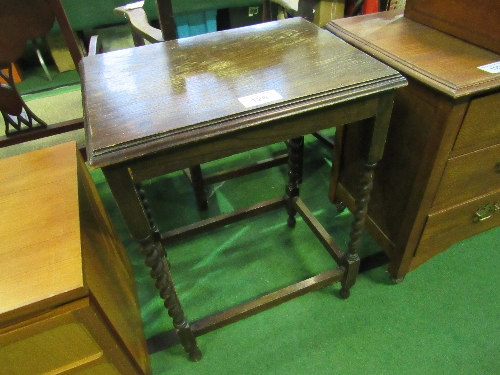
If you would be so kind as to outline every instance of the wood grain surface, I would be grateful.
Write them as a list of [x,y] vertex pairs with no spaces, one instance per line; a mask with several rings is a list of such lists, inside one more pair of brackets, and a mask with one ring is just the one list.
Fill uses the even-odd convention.
[[[83,96],[89,160],[92,167],[101,167],[113,161],[106,159],[115,154],[121,153],[119,159],[130,159],[188,142],[197,141],[219,135],[307,110],[379,92],[387,81],[387,90],[404,83],[396,71],[355,49],[331,34],[302,19],[289,19],[130,49],[85,58],[82,63]],[[275,90],[283,98],[247,109],[238,99],[246,96],[265,92]]]
[[500,74],[491,74],[479,69],[480,66],[500,61],[500,54],[489,51],[419,23],[403,17],[403,10],[394,10],[364,16],[333,20],[328,23],[326,28],[347,41],[396,68],[406,75],[424,83],[454,98],[464,96],[482,90],[486,90],[500,86]]
[[476,0],[473,2],[469,0],[455,0],[451,2],[439,0],[407,0],[405,10],[405,17],[462,39],[493,51],[500,54],[500,24],[498,21],[500,18],[500,9],[498,0]]
[[17,315],[81,297],[85,294],[82,270],[76,158],[76,146],[74,142],[0,160],[0,294],[2,303],[0,305],[0,324]]

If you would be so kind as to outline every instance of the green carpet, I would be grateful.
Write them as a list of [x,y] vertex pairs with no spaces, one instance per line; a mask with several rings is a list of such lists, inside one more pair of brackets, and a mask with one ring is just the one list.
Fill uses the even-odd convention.
[[[338,284],[307,294],[270,310],[197,338],[204,357],[197,363],[191,363],[180,345],[150,354],[154,374],[385,374],[500,374],[500,290],[497,286],[496,275],[500,270],[498,243],[500,227],[456,244],[409,274],[401,284],[392,285],[384,265],[360,275],[349,299],[341,300],[338,296]],[[186,314],[191,321],[233,306],[335,266],[333,261],[300,219],[293,230],[285,226],[286,214],[279,210],[172,245],[168,251],[175,283]],[[208,187],[210,212],[203,214],[197,211],[193,194],[184,176],[179,173],[147,182],[145,187],[157,224],[164,230],[280,195],[284,192],[285,171],[282,167]],[[301,196],[329,232],[345,248],[348,238],[351,215],[347,212],[337,215],[327,197],[330,153],[311,137],[307,137],[304,182],[301,187]],[[132,260],[147,339],[173,328],[171,321],[161,303],[137,246],[130,238],[100,171],[92,171],[94,180]],[[280,144],[203,166],[204,172],[281,152],[284,145]],[[361,250],[362,256],[380,252],[379,246],[365,234]]]
[[80,78],[78,72],[73,70],[60,73],[53,64],[47,65],[51,79],[50,81],[41,67],[42,66],[32,67],[22,75],[23,79],[20,83],[16,84],[17,89],[21,95],[39,93],[43,93],[50,90],[72,86],[80,83]]

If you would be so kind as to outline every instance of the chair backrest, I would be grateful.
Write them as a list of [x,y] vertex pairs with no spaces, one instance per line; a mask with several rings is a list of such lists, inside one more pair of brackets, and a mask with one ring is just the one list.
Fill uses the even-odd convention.
[[19,132],[25,129],[32,129],[38,126],[44,126],[48,125],[44,122],[31,111],[22,98],[16,89],[14,81],[12,77],[12,64],[4,65],[0,64],[1,70],[0,75],[4,82],[0,87],[0,111],[2,114],[5,124],[5,134],[9,135],[13,132]]
[[4,82],[0,88],[0,107],[6,126],[6,135],[12,130],[20,130],[23,125],[29,128],[39,125],[46,125],[42,121],[32,114],[17,91],[12,76],[12,63],[22,56],[28,40],[39,38],[48,33],[54,24],[55,16],[49,2],[45,0],[5,0],[2,4],[2,12],[0,12],[0,65],[2,69],[0,76]]
[[[170,35],[167,35],[167,39],[164,38],[162,31],[151,26],[148,21],[147,15],[143,8],[144,1],[140,1],[128,4],[115,8],[113,12],[117,15],[123,15],[128,21],[131,27],[133,40],[135,46],[140,46],[145,44],[145,41],[152,43],[160,42],[166,40],[173,40],[177,38],[177,34],[174,23],[174,30],[169,31]],[[170,3],[170,6],[162,10],[163,17],[172,18],[173,20],[173,11]],[[165,16],[164,14],[170,12],[170,15]]]
[[311,22],[314,22],[314,17],[315,7],[320,0],[264,0],[264,8],[263,21],[265,22],[271,20],[271,3],[275,3],[283,7],[287,14],[293,17],[301,17]]
[[33,40],[44,36],[50,31],[57,20],[70,52],[75,65],[78,69],[78,64],[83,57],[78,45],[63,8],[59,0],[2,0],[2,8],[0,14],[0,65],[1,69],[0,76],[4,82],[0,88],[0,111],[4,119],[6,128],[4,133],[8,136],[19,131],[30,130],[36,127],[46,127],[47,125],[29,109],[17,90],[12,76],[12,64],[21,57],[24,52],[28,40]]
[[73,30],[69,22],[68,18],[60,0],[45,0],[49,2],[56,19],[59,25],[69,51],[73,60],[75,66],[78,71],[80,61],[83,57],[82,53],[74,34]]
[[[144,1],[139,1],[115,8],[114,13],[118,15],[124,15],[131,25],[133,40],[135,46],[145,45],[145,41],[153,43],[169,40],[174,40],[178,38],[174,15],[172,0],[156,0],[158,18],[160,29],[156,29],[149,24],[146,13],[143,8]],[[271,0],[263,0],[263,10],[262,21],[266,22],[271,20]],[[307,3],[314,0],[308,0]]]
[[174,15],[171,0],[156,0],[160,26],[164,40],[173,40],[177,38],[177,34],[176,27],[174,19]]
[[52,27],[54,23],[55,17],[48,1],[44,0],[3,0],[1,5],[0,20],[0,63],[4,65],[15,61],[23,54],[27,40],[37,38],[46,34]]
[[12,88],[10,82],[12,82],[10,78],[12,75],[12,64],[0,64],[0,76],[5,83],[0,85],[0,109],[3,113],[13,115],[19,115],[22,111],[22,103],[19,99],[19,96],[16,90]]

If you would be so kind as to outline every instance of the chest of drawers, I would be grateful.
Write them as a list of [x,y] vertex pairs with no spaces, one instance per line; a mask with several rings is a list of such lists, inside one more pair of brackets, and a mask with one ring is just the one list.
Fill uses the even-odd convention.
[[[402,11],[397,10],[370,15],[332,21],[326,26],[329,30],[357,47],[401,71],[408,78],[409,85],[397,93],[384,155],[377,168],[369,210],[367,227],[390,258],[389,272],[394,280],[400,280],[410,271],[456,242],[500,225],[500,83],[500,74],[487,73],[477,67],[500,61],[500,55],[479,47],[403,17]],[[358,168],[353,162],[357,147],[363,140],[362,133],[346,129],[338,137],[340,159],[334,169],[329,198],[336,203],[342,202],[351,208],[355,191],[350,183]]]
[[0,373],[12,375],[61,374],[111,375],[116,374],[150,374],[151,370],[147,352],[131,266],[97,193],[96,188],[73,142],[0,160],[0,222],[2,230],[0,238]]

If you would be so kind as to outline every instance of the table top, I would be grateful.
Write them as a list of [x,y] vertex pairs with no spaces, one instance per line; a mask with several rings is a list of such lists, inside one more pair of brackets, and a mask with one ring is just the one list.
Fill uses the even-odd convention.
[[397,69],[406,75],[426,84],[454,98],[478,93],[500,87],[500,73],[490,73],[477,68],[500,61],[500,55],[404,17],[403,10],[389,11],[349,18],[333,20],[328,23],[326,28],[355,46]]
[[71,142],[0,160],[0,226],[2,233],[0,237],[0,326],[7,321],[23,314],[58,305],[85,294],[82,266],[78,195],[77,164],[77,150],[75,142]]
[[404,86],[406,82],[399,73],[358,50],[328,32],[300,18],[294,18],[172,41],[86,57],[81,64],[82,88],[89,166],[97,168],[139,157],[187,143],[197,141],[253,126],[313,109]]

